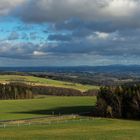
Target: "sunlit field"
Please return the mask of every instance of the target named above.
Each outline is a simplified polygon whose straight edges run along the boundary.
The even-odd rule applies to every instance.
[[[0,139],[9,140],[23,140],[45,140],[43,139],[52,140],[83,140],[139,140],[140,136],[140,122],[138,121],[123,120],[111,119],[98,118],[86,116],[83,115],[84,112],[92,111],[94,106],[96,103],[96,97],[47,97],[42,99],[22,100],[10,100],[0,101],[0,121],[7,120],[14,120],[16,121],[4,122],[0,122]]]
[[[60,122],[49,124],[40,124],[36,125],[32,124],[29,126],[22,126],[24,125],[18,126],[9,126],[5,128],[0,128],[0,139],[9,140],[36,140],[45,140],[43,139],[52,140],[79,140],[139,140],[140,136],[140,122],[134,121],[122,120],[102,119],[86,119],[86,118],[82,120],[70,120],[66,122]]]
[[[96,97],[47,97],[43,99],[21,100],[8,100],[0,101],[0,120],[20,119],[30,118],[34,117],[45,116],[49,116],[53,114],[74,114],[72,113],[76,114],[84,112],[91,111],[96,101]]]
[[[79,83],[64,82],[56,80],[46,79],[48,78],[42,78],[31,76],[27,76],[11,75],[0,75],[0,81],[1,83],[8,82],[24,82],[29,84],[40,85],[51,86],[58,87],[69,88],[76,89],[82,91],[91,90],[89,89],[94,89],[96,90],[100,88],[97,86],[87,85],[77,84]]]

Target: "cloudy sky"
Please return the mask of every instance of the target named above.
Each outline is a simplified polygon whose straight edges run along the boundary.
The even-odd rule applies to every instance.
[[[140,64],[140,0],[0,0],[0,66],[67,66],[88,65],[92,66],[99,65],[124,64]]]

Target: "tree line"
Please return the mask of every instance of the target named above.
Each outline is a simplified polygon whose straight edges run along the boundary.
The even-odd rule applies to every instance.
[[[45,95],[58,96],[96,96],[98,92],[98,90],[90,90],[83,92],[79,90],[70,88],[57,87],[49,86],[34,86],[32,87],[33,91],[33,92],[36,96],[37,94],[41,95]]]
[[[0,98],[1,100],[12,99],[30,99],[34,98],[34,96],[38,95],[42,95],[59,96],[94,96],[96,95],[98,91],[96,90],[91,90],[84,92],[83,92],[79,90],[68,88],[48,86],[36,86],[28,85],[23,83],[17,82],[19,83],[12,83],[0,84]]]
[[[27,85],[22,83],[23,84],[19,83],[11,83],[7,84],[0,84],[0,99],[6,100],[7,99],[29,99],[33,98],[33,94],[32,89],[31,87]]]
[[[140,85],[138,84],[135,84],[131,85],[126,85],[111,87],[112,86],[101,87],[100,91],[99,92],[97,97],[96,114],[99,116],[105,117],[118,118],[136,119],[140,119]]]

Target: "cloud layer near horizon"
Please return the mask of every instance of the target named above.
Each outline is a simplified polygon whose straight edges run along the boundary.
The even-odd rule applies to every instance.
[[[1,21],[4,25],[6,19],[9,23],[10,29],[8,32],[5,25],[3,31],[1,27],[1,32],[6,32],[4,38],[0,34],[0,57],[11,58],[19,60],[28,59],[32,61],[35,60],[39,62],[41,60],[43,65],[51,65],[52,63],[55,65],[67,65],[68,60],[70,65],[86,65],[119,64],[129,64],[133,63],[139,64],[140,56],[139,57],[140,51],[140,17],[139,19],[140,11],[139,7],[140,5],[140,0],[80,0],[10,0],[0,0],[0,11]],[[11,16],[16,24],[11,28],[10,21]],[[3,26],[1,22],[0,27]]]

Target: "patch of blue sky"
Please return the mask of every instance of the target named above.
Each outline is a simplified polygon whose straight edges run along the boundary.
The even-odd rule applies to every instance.
[[[0,40],[7,40],[10,35],[12,32],[16,32],[19,36],[16,40],[18,42],[23,41],[21,42],[26,42],[30,41],[36,43],[38,43],[46,40],[49,34],[49,32],[51,32],[48,25],[46,24],[38,25],[40,24],[26,24],[22,22],[18,21],[20,20],[13,19],[10,17],[5,20],[0,19]]]

